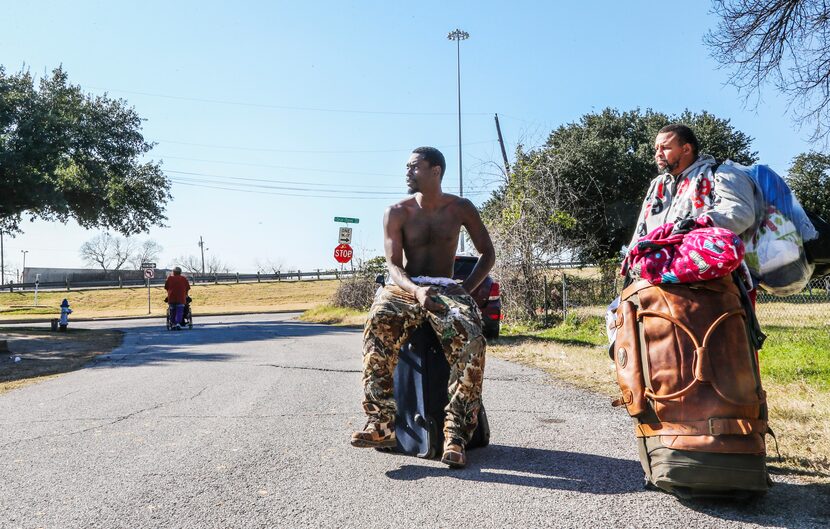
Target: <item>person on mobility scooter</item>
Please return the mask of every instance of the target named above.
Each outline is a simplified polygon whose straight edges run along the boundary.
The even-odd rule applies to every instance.
[[[186,277],[181,274],[181,268],[176,266],[173,271],[173,275],[168,276],[165,282],[165,290],[167,291],[168,313],[167,323],[168,329],[181,330],[183,321],[192,328],[192,319],[190,316],[189,303],[190,299],[188,293],[190,289],[190,285]],[[186,321],[184,318],[186,313],[188,317]]]
[[[428,322],[427,332],[436,335],[439,350],[444,354],[448,373],[443,392],[447,402],[443,424],[443,446],[438,451],[442,462],[454,468],[465,467],[467,449],[478,426],[486,346],[480,310],[470,294],[482,283],[495,262],[495,253],[490,237],[474,205],[469,200],[442,192],[441,182],[447,165],[443,156],[436,148],[422,147],[414,150],[406,165],[406,183],[411,196],[387,208],[383,222],[385,253],[390,282],[378,290],[364,330],[363,366],[364,405],[367,421],[363,429],[352,434],[350,445],[361,448],[394,448],[398,446],[398,428],[406,426],[396,422],[398,403],[395,397],[394,371],[400,357],[399,349],[423,323]],[[472,271],[460,286],[452,279],[456,246],[463,225],[480,256]]]
[[[180,323],[180,328],[185,328],[192,329],[193,325],[191,307],[192,298],[187,295],[182,316]],[[173,322],[173,318],[175,310],[168,305],[166,323],[167,330],[175,330],[175,325]],[[165,298],[165,302],[167,302],[167,298]]]

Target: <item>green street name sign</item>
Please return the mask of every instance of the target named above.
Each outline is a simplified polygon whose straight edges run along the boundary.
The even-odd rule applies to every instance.
[[[336,222],[347,223],[359,223],[359,219],[357,218],[338,217],[334,217],[334,221]]]

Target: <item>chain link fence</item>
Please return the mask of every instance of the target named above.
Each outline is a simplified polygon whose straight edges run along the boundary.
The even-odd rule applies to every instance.
[[[556,270],[545,274],[541,282],[542,293],[537,302],[537,314],[543,325],[555,325],[570,316],[585,319],[593,317],[604,318],[606,307],[621,291],[623,282],[621,277],[607,272],[603,274],[599,269],[586,267],[582,269]],[[822,278],[813,279],[801,293],[785,297],[773,296],[760,289],[756,301],[756,314],[765,332],[771,336],[783,332],[797,332],[801,329],[817,329],[822,332],[830,333],[830,276]],[[814,341],[810,336],[817,336],[813,333],[804,333],[807,340]],[[603,332],[601,319],[598,323],[599,332]]]
[[[830,332],[830,276],[811,280],[807,287],[800,294],[784,297],[779,297],[771,295],[759,289],[756,305],[756,313],[762,326],[777,327],[808,328],[806,327],[821,328]]]

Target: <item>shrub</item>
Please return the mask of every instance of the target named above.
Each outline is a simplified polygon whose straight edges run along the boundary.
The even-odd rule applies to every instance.
[[[359,273],[351,277],[340,282],[332,300],[334,306],[365,310],[371,306],[378,285],[374,282],[375,276]]]

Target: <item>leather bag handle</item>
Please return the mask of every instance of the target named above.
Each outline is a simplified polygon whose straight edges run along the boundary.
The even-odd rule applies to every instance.
[[[658,395],[649,388],[645,388],[645,396],[657,401],[675,400],[687,394],[700,382],[711,382],[713,375],[708,356],[708,343],[715,329],[730,317],[738,315],[743,317],[743,308],[738,308],[723,314],[715,320],[706,331],[702,344],[700,344],[692,331],[675,317],[661,312],[648,310],[638,311],[637,315],[638,321],[648,316],[661,318],[670,322],[685,332],[691,340],[695,348],[694,353],[693,367],[695,376],[691,383],[679,391],[666,395]],[[711,384],[716,393],[723,399],[736,405],[747,406],[756,405],[758,401],[748,402],[736,401],[724,395],[715,384]]]

